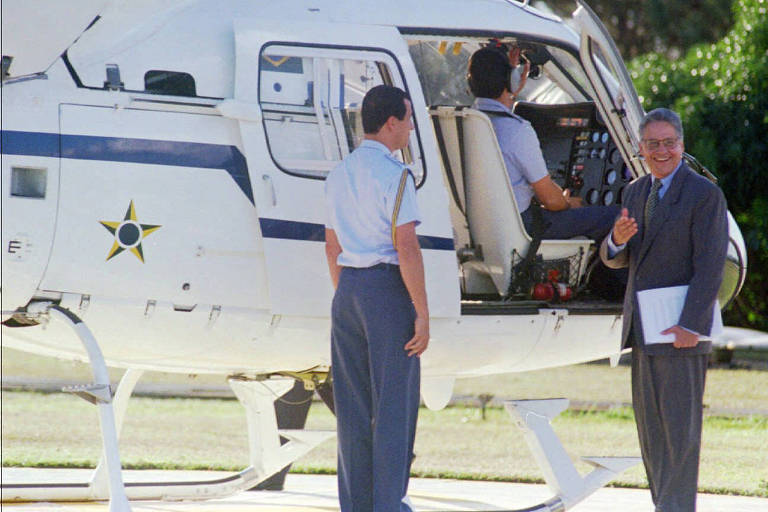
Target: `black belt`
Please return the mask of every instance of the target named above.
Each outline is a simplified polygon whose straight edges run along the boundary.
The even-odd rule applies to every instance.
[[[349,269],[357,271],[366,270],[395,270],[399,271],[400,267],[396,264],[384,263],[383,262],[369,267],[342,267]]]

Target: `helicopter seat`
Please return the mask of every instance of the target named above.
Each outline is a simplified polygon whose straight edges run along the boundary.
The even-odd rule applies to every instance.
[[[513,274],[513,258],[525,256],[532,239],[524,226],[491,121],[485,113],[470,107],[437,106],[430,109],[443,163],[444,172],[453,198],[451,207],[458,247],[470,247],[474,256],[464,263],[486,274],[491,279],[498,295],[506,298]],[[544,262],[579,256],[575,279],[571,275],[570,282],[580,282],[583,276],[590,247],[595,243],[585,237],[565,240],[542,240],[537,253]]]

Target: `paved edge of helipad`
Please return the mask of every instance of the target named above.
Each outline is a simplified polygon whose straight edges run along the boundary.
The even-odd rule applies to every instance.
[[[132,501],[133,512],[278,512],[313,512],[338,510],[335,475],[313,475],[289,474],[283,491],[248,491],[227,498],[192,502]],[[485,511],[519,509],[535,505],[553,497],[545,485],[416,478],[411,480],[409,495],[417,512],[458,511]],[[649,491],[640,489],[603,488],[570,510],[581,512],[648,512],[653,509]],[[68,482],[86,482],[90,473],[86,470],[20,468],[2,468],[2,479],[4,486],[11,483]],[[764,498],[699,494],[698,512],[768,512],[768,499]],[[3,503],[1,509],[42,512],[107,511],[107,502],[88,503]],[[125,481],[197,480],[220,477],[223,473],[192,471],[124,471]]]

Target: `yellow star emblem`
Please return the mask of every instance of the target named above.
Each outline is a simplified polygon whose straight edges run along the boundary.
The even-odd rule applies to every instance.
[[[142,245],[143,239],[150,234],[159,229],[162,225],[156,225],[140,224],[137,219],[134,207],[133,201],[131,200],[123,221],[99,221],[115,238],[113,245],[108,254],[106,260],[107,261],[126,249],[133,253],[144,264]]]

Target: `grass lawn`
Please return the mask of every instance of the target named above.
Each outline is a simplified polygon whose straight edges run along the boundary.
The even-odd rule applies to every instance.
[[[583,364],[571,366],[530,372],[457,380],[453,396],[477,397],[482,394],[489,394],[499,398],[538,398],[567,397],[574,401],[593,403],[631,404],[630,371],[628,366],[610,367],[606,364]],[[717,368],[708,370],[704,401],[705,406],[719,414],[733,414],[743,411],[755,411],[768,416],[768,371]],[[62,360],[25,353],[3,347],[2,352],[2,376],[25,376],[47,379],[68,379],[81,382],[91,382],[92,376],[90,368],[84,363]],[[146,372],[139,383],[166,383],[200,385],[227,385],[223,375],[193,375]],[[124,371],[110,368],[110,377],[116,383]],[[760,360],[768,358],[768,354],[760,352]]]
[[[131,400],[121,442],[121,456],[126,467],[240,469],[248,463],[245,417],[241,406],[234,400],[202,399],[166,399],[135,397]],[[700,484],[701,490],[768,496],[768,371],[712,369],[708,372],[705,403],[710,410],[705,419]],[[478,407],[456,406],[437,412],[422,409],[419,418],[413,470],[416,475],[523,481],[540,481],[541,475],[520,432],[501,408],[489,408],[484,421]],[[94,466],[101,446],[96,408],[72,395],[3,391],[2,396],[2,465],[38,466]],[[629,367],[589,364],[519,374],[459,380],[454,394],[471,398],[487,393],[499,398],[533,398],[566,397],[584,404],[626,404],[630,402]],[[637,456],[639,452],[631,408],[621,407],[603,411],[579,412],[570,410],[555,419],[554,427],[571,457],[604,455]],[[86,365],[30,355],[2,348],[2,375],[89,382],[91,373]],[[315,472],[335,471],[335,440],[329,440],[294,464],[294,471]],[[186,376],[148,372],[141,381],[163,383],[224,384],[223,376]],[[322,404],[315,402],[310,410],[308,429],[334,429],[335,419]],[[646,482],[641,465],[624,473],[614,485],[644,486]],[[584,473],[590,467],[580,462],[577,466]],[[115,370],[111,373],[116,381],[122,372]]]
[[[584,364],[566,367],[522,373],[458,380],[453,395],[478,396],[485,393],[508,398],[541,398],[564,397],[583,402],[621,404],[631,404],[630,367],[624,365],[613,368],[606,364]],[[704,403],[714,414],[729,415],[747,411],[758,412],[763,415],[768,415],[768,371],[711,368],[707,373]]]
[[[163,399],[136,397],[130,404],[121,442],[121,456],[126,467],[149,468],[239,469],[248,464],[245,420],[241,406],[234,400],[206,399]],[[438,412],[422,409],[419,420],[413,470],[416,475],[523,481],[539,481],[540,473],[520,433],[503,409],[490,408],[484,421],[478,408],[452,407]],[[98,461],[100,443],[96,411],[89,403],[70,395],[4,391],[2,403],[2,465],[39,466],[93,466]],[[725,418],[712,416],[705,419],[700,488],[710,492],[725,492],[768,497],[768,468],[764,446],[768,446],[768,418],[760,416]],[[575,458],[584,455],[639,455],[631,409],[616,409],[609,411],[585,413],[567,412],[554,421],[555,428],[569,453]],[[335,440],[330,440],[305,456],[294,467],[294,471],[325,472],[335,471]],[[308,429],[333,429],[335,420],[324,406],[315,402],[310,411]],[[616,485],[645,486],[645,476],[638,466],[622,475]],[[585,472],[589,466],[579,463],[579,469]]]

